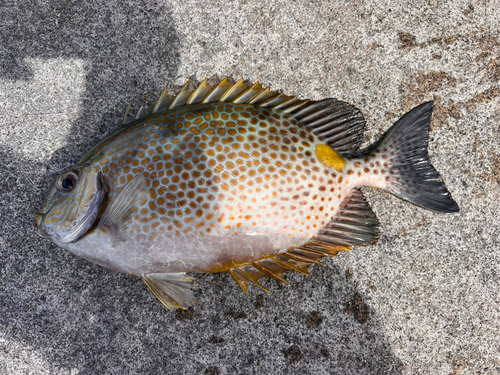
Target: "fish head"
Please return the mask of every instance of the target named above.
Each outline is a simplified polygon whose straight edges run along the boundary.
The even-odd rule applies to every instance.
[[[107,194],[107,188],[101,171],[87,166],[76,166],[58,175],[51,185],[41,208],[35,217],[35,225],[41,237],[48,238],[57,244],[61,245],[75,242],[85,235],[94,224]]]

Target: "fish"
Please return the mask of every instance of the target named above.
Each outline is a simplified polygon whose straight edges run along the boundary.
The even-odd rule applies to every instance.
[[[50,186],[35,221],[38,234],[77,256],[113,270],[140,277],[166,307],[186,309],[197,301],[193,291],[195,273],[228,272],[246,294],[251,284],[269,292],[260,279],[271,277],[289,285],[283,274],[291,270],[307,275],[309,266],[322,263],[322,258],[358,247],[374,245],[380,236],[379,222],[360,188],[368,187],[381,189],[425,209],[443,213],[459,212],[459,208],[431,163],[427,152],[433,103],[426,101],[405,114],[374,144],[361,149],[366,122],[361,112],[354,106],[338,99],[305,100],[240,80],[233,84],[226,77],[213,87],[205,80],[195,89],[189,91],[189,80],[176,95],[169,95],[168,84],[154,104],[147,105],[147,96],[135,116],[130,115],[130,103],[120,127],[99,142],[76,164],[60,173]]]

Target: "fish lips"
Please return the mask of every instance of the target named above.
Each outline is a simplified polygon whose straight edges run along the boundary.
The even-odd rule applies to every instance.
[[[83,236],[84,236],[93,225],[100,211],[107,194],[107,188],[104,181],[102,172],[99,171],[96,176],[96,191],[93,198],[88,206],[84,215],[67,231],[62,235],[51,233],[49,233],[43,225],[37,225],[39,235],[44,238],[49,238],[57,244],[66,244],[78,241]],[[40,224],[44,221],[40,220]],[[38,217],[37,222],[38,224]]]

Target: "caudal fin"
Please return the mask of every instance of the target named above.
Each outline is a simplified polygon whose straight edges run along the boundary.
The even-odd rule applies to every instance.
[[[383,157],[388,158],[383,162],[388,162],[388,179],[385,189],[398,197],[427,209],[439,212],[458,212],[459,208],[447,189],[438,173],[431,164],[428,155],[427,149],[430,127],[430,122],[433,109],[433,102],[426,102],[413,109],[396,122],[386,133],[370,155],[377,159]]]

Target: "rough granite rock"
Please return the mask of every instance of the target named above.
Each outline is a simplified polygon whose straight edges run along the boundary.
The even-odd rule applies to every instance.
[[[500,126],[500,4],[493,0],[416,0],[305,1],[97,0],[24,1],[8,0],[0,3],[0,374],[493,374],[500,374]],[[167,311],[141,281],[81,260],[37,236],[32,223],[50,181],[59,170],[74,163],[99,139],[117,127],[129,100],[137,107],[151,89],[156,96],[168,82],[181,86],[190,76],[198,80],[216,75],[257,81],[276,90],[313,99],[335,97],[357,105],[369,120],[365,143],[374,141],[406,110],[426,100],[435,99],[436,107],[430,142],[430,156],[462,210],[459,214],[441,215],[426,211],[377,190],[364,190],[381,222],[382,236],[377,246],[355,249],[327,261],[324,267],[314,266],[310,276],[287,274],[291,287],[263,281],[273,294],[263,296],[255,287],[245,296],[227,274],[199,275],[198,304],[186,312]],[[371,317],[362,325],[348,307],[350,301],[363,301]],[[309,319],[313,313],[321,317],[320,325]]]

